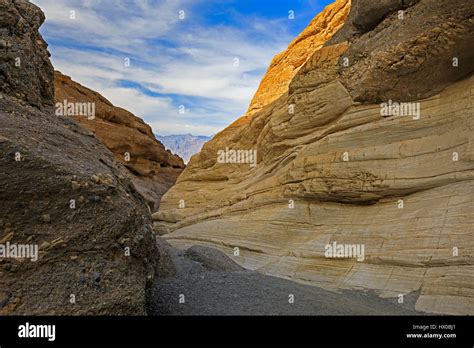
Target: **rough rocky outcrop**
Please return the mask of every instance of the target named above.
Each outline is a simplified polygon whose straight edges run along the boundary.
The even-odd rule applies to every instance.
[[[45,17],[40,9],[24,1],[0,0],[0,42],[14,40],[15,55],[26,58],[20,67],[15,66],[15,60],[1,58],[2,89],[0,95],[0,251],[0,314],[145,314],[145,289],[152,283],[157,265],[164,256],[156,247],[148,208],[128,177],[127,170],[115,160],[113,155],[92,133],[77,125],[71,118],[55,115],[53,107],[53,69],[48,60],[44,42],[36,31]],[[2,47],[3,52],[9,52],[10,48]]]
[[[40,106],[44,104],[51,105],[54,93],[53,78],[53,70],[50,62],[46,44],[37,30],[45,19],[44,14],[28,1],[15,1],[15,6],[12,6],[12,0],[0,0],[0,92],[27,101],[30,105]]]
[[[371,28],[375,28],[364,35],[358,34],[351,39],[351,45],[341,58],[348,62],[347,68],[341,60],[339,67],[342,82],[355,101],[367,103],[379,103],[389,99],[405,101],[412,101],[430,97],[438,93],[451,84],[472,73],[473,69],[474,53],[472,48],[474,21],[472,17],[472,3],[468,1],[402,1],[386,0],[387,6],[382,3],[364,0],[356,3],[358,8],[349,15],[349,23],[357,23],[359,18],[364,18],[365,24],[363,34]],[[455,59],[457,66],[452,66]],[[408,8],[409,4],[417,4]],[[383,12],[376,11],[383,8]]]
[[[175,185],[163,198],[159,212],[154,215],[156,231],[174,245],[183,248],[196,244],[220,248],[245,267],[267,273],[329,288],[372,289],[382,297],[396,298],[401,294],[419,293],[416,303],[416,310],[438,313],[474,314],[474,229],[473,199],[474,195],[474,141],[473,137],[474,69],[473,6],[466,0],[443,1],[421,0],[417,1],[352,1],[352,8],[345,24],[333,38],[325,37],[326,43],[312,54],[281,93],[275,92],[277,99],[219,133],[191,161]],[[365,246],[365,259],[360,262],[353,258],[330,258],[325,255],[326,245],[334,243]],[[247,163],[220,163],[217,151],[226,149],[257,150],[258,162],[254,168]],[[383,103],[406,103],[403,109],[390,109],[406,113],[383,116]]]
[[[67,105],[67,103],[93,103],[95,110],[95,117],[88,117],[88,115],[78,115],[72,116],[79,124],[93,132],[99,140],[105,144],[114,154],[116,159],[129,169],[132,175],[132,179],[136,187],[148,202],[152,210],[157,210],[161,197],[174,183],[184,167],[183,160],[166,149],[155,137],[150,127],[141,119],[126,110],[115,106],[100,94],[74,81],[69,77],[55,71],[54,79],[55,89],[55,101],[61,105]]]

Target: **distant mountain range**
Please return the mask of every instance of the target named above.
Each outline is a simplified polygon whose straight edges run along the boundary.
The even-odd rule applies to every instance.
[[[170,135],[164,136],[160,135],[156,135],[156,137],[165,147],[169,149],[175,154],[179,155],[187,164],[192,156],[200,151],[204,143],[213,138],[209,136],[195,136],[191,134],[179,134],[177,135]]]

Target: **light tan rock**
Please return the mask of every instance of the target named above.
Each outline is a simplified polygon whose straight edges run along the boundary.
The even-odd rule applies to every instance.
[[[458,27],[468,27],[469,14],[458,10],[463,1],[455,1],[452,6],[427,8],[425,1],[413,4],[403,26],[390,26],[396,19],[391,12],[374,24],[374,29],[345,41],[323,47],[315,51],[293,78],[284,94],[244,119],[240,119],[214,137],[191,161],[175,185],[163,198],[159,213],[154,214],[155,230],[180,249],[199,243],[221,249],[246,268],[331,289],[370,289],[397,302],[398,295],[419,292],[416,309],[424,312],[454,314],[474,314],[474,211],[474,149],[473,145],[474,63],[467,61],[462,74],[447,81],[442,73],[424,76],[427,67],[414,64],[411,71],[415,85],[408,90],[395,88],[399,79],[406,83],[406,62],[391,66],[387,73],[372,55],[358,57],[357,65],[365,70],[364,84],[358,84],[353,75],[341,67],[343,57],[354,52],[351,48],[362,47],[365,39],[370,47],[372,37],[385,35],[397,48],[415,46],[411,51],[416,62],[421,54],[431,61],[433,52],[425,52],[426,45],[416,46],[417,38],[422,40],[447,17],[458,19]],[[396,102],[412,101],[419,104],[421,113],[418,120],[414,115],[382,117],[381,105],[373,103],[379,98],[386,103],[390,97]],[[218,151],[225,149],[258,150],[258,163],[256,167],[240,163],[218,163]],[[364,245],[364,261],[353,258],[329,258],[325,256],[326,245],[333,243]],[[459,46],[455,42],[437,56],[449,66],[450,48]],[[453,29],[457,35],[445,34],[462,43],[466,42],[466,31]],[[413,37],[409,28],[416,25],[421,29]],[[417,91],[416,84],[422,75],[425,79]],[[427,81],[433,85],[432,94],[426,89]],[[383,81],[392,88],[379,89]],[[412,99],[419,91],[424,98]],[[472,43],[462,49],[473,51]],[[387,80],[379,80],[373,76],[383,76]]]

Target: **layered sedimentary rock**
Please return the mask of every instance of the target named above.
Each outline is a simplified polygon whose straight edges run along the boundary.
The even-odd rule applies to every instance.
[[[275,100],[246,118],[246,122],[236,122],[213,138],[192,160],[175,185],[163,198],[159,212],[154,215],[156,231],[178,248],[198,244],[220,248],[245,267],[267,273],[332,289],[372,289],[381,296],[398,300],[400,294],[419,293],[415,309],[427,312],[457,314],[474,314],[474,212],[474,166],[473,111],[474,101],[473,18],[474,10],[468,1],[422,1],[353,1],[350,13],[341,29],[312,54],[291,80],[287,89]],[[325,250],[333,243],[364,246],[363,261],[347,256],[340,258],[328,257]],[[258,164],[253,168],[245,158],[227,157],[227,163],[220,162],[218,152],[226,150],[257,150]]]
[[[55,99],[58,113],[66,111],[69,103],[93,105],[94,115],[90,116],[87,112],[73,117],[80,125],[88,129],[114,153],[116,159],[129,169],[135,186],[146,199],[153,210],[158,208],[161,197],[174,183],[184,167],[183,160],[166,149],[155,137],[150,126],[141,119],[128,111],[115,106],[100,94],[74,81],[56,70],[54,75],[55,93]]]
[[[91,133],[78,125],[70,117],[56,116],[53,107],[53,71],[44,42],[37,31],[45,17],[40,9],[25,1],[1,0],[0,5],[0,42],[11,41],[13,46],[2,47],[0,74],[3,78],[0,99],[0,314],[145,314],[145,288],[153,282],[156,265],[161,261],[162,253],[156,247],[148,208],[128,177],[127,170],[115,160],[113,154]],[[18,67],[10,54],[11,47],[22,62]]]

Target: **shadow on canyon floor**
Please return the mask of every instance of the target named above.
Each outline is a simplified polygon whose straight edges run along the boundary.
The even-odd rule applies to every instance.
[[[404,297],[404,304],[398,304],[396,298],[382,299],[373,292],[350,290],[334,292],[314,286],[306,285],[244,269],[218,250],[200,246],[194,246],[184,251],[176,250],[165,242],[159,241],[160,247],[167,249],[170,260],[169,272],[157,278],[152,289],[147,293],[147,314],[152,315],[419,315],[424,314],[413,309],[419,293],[413,293]],[[289,303],[290,295],[294,295],[294,303]]]

